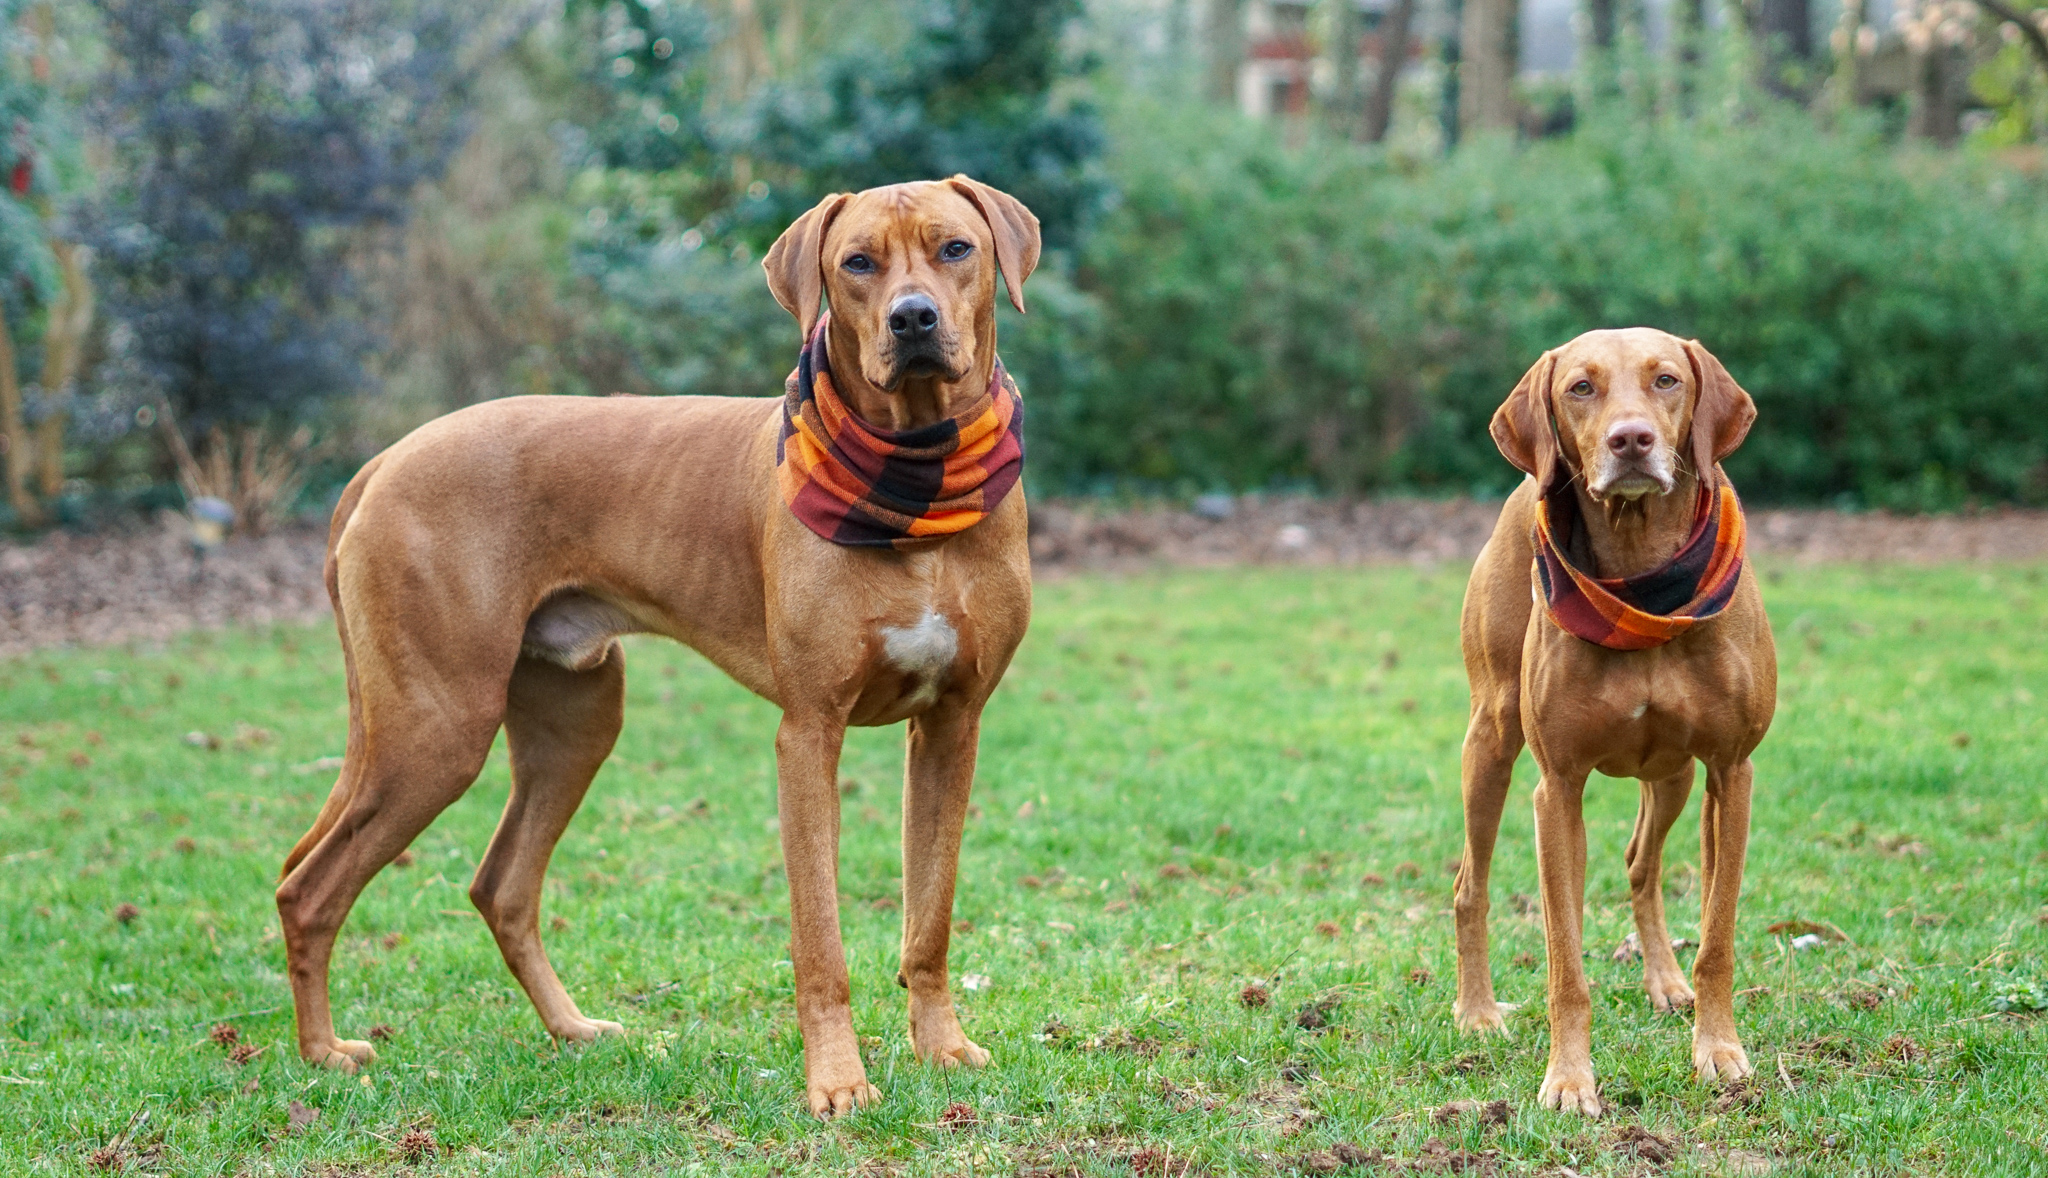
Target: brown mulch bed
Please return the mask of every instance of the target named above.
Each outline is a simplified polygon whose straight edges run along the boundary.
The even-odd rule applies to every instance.
[[[325,619],[329,610],[321,578],[325,528],[296,526],[261,538],[237,539],[200,562],[194,558],[181,517],[168,515],[151,528],[83,536],[55,532],[27,545],[0,540],[0,657],[17,656],[40,647],[158,641],[185,630],[225,625]],[[1042,501],[1033,505],[1031,544],[1035,570],[1045,576],[1081,571],[1135,571],[1160,565],[1204,567],[1255,564],[1341,565],[1386,562],[1458,562],[1472,559],[1491,532],[1499,505],[1465,500],[1343,500],[1245,496],[1230,504],[1228,518],[1211,520],[1177,505],[1123,507],[1090,501]],[[1902,517],[1809,510],[1759,510],[1750,513],[1753,550],[1792,562],[2048,560],[2048,512],[2007,510],[1964,516]]]

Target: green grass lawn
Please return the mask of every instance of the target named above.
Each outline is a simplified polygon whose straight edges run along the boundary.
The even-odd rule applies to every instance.
[[[346,727],[338,648],[325,628],[192,635],[164,649],[53,652],[0,666],[0,1173],[73,1173],[101,1160],[175,1173],[722,1174],[1289,1174],[1336,1165],[1339,1142],[1382,1153],[1417,1172],[2048,1174],[2048,1020],[2001,1009],[2048,1005],[2048,741],[2043,569],[1772,568],[1766,584],[1784,669],[1777,726],[1759,751],[1755,821],[1739,945],[1737,1018],[1759,1077],[1733,1094],[1693,1084],[1688,1021],[1650,1012],[1636,966],[1608,959],[1631,925],[1622,861],[1636,787],[1597,777],[1588,792],[1595,1059],[1611,1114],[1592,1123],[1535,1105],[1546,1052],[1539,919],[1512,897],[1536,890],[1525,756],[1495,872],[1494,957],[1502,1000],[1524,1002],[1507,1040],[1466,1041],[1452,1030],[1451,864],[1461,843],[1456,766],[1466,704],[1455,639],[1463,569],[1183,572],[1042,584],[1033,632],[989,711],[951,956],[965,1024],[996,1062],[976,1075],[927,1071],[910,1055],[896,971],[900,731],[860,732],[848,745],[841,889],[857,1024],[883,1104],[829,1126],[805,1115],[772,787],[773,712],[680,647],[632,642],[626,733],[556,856],[547,901],[553,959],[585,1013],[626,1023],[629,1037],[569,1051],[550,1045],[465,895],[508,788],[502,746],[480,780],[358,903],[334,959],[336,1021],[344,1034],[393,1029],[363,1077],[317,1071],[297,1061],[272,894],[277,866],[324,798]],[[1688,813],[1668,851],[1674,935],[1697,936],[1696,821]],[[1832,923],[1849,941],[1800,952],[1767,926],[1792,919]],[[1431,1114],[1458,1099],[1510,1102],[1505,1125]],[[207,1035],[223,1021],[259,1052],[238,1065]],[[1334,1002],[1321,1029],[1297,1026],[1303,1007]],[[1272,1001],[1250,1010],[1239,993],[1256,982]],[[292,1132],[293,1101],[320,1115]]]

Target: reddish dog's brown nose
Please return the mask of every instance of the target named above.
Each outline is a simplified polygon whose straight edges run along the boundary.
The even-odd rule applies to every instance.
[[[912,293],[900,297],[891,304],[888,324],[893,336],[900,341],[907,343],[922,342],[931,336],[939,323],[939,312],[932,298],[921,293]]]
[[[1606,441],[1611,451],[1618,456],[1627,459],[1638,459],[1649,456],[1657,443],[1654,428],[1649,422],[1631,421],[1618,424],[1609,431]]]

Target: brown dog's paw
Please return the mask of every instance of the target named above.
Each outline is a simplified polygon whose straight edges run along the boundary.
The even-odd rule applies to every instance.
[[[1695,993],[1680,975],[1661,976],[1647,973],[1645,985],[1653,1007],[1658,1013],[1670,1013],[1691,1010],[1695,1001]]]
[[[1734,1040],[1721,1041],[1698,1039],[1695,1044],[1694,1063],[1696,1079],[1703,1083],[1732,1082],[1752,1075],[1754,1070],[1741,1044]]]
[[[1539,1094],[1539,1102],[1546,1108],[1564,1112],[1577,1112],[1589,1117],[1601,1116],[1602,1108],[1593,1075],[1590,1068],[1578,1071],[1547,1073]]]
[[[1469,1035],[1497,1034],[1512,1037],[1505,1021],[1505,1016],[1518,1009],[1520,1004],[1512,1003],[1504,1004],[1491,1001],[1469,1005],[1460,1000],[1454,1004],[1454,1022],[1458,1030]]]
[[[318,1065],[347,1074],[355,1074],[361,1066],[375,1062],[377,1054],[369,1042],[353,1040],[335,1040],[325,1047],[301,1052],[307,1060]]]
[[[978,1069],[987,1066],[993,1058],[989,1052],[972,1041],[962,1037],[957,1044],[935,1051],[924,1057],[925,1061],[945,1069],[960,1067]]]
[[[849,1083],[814,1082],[809,1085],[808,1098],[812,1114],[820,1120],[827,1120],[879,1103],[882,1098],[881,1092],[862,1077]]]
[[[625,1035],[625,1028],[617,1022],[584,1018],[580,1018],[560,1028],[550,1028],[550,1033],[563,1043],[590,1043],[601,1036]]]

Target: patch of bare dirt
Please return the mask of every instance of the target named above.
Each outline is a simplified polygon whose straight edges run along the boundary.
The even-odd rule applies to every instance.
[[[321,579],[326,529],[296,524],[260,538],[235,539],[201,560],[194,557],[183,517],[166,512],[153,526],[84,536],[53,532],[30,543],[0,540],[0,659],[51,646],[96,646],[163,639],[194,628],[324,620],[329,609]],[[1202,501],[1206,514],[1165,502],[1125,507],[1089,500],[1047,500],[1032,504],[1030,540],[1035,572],[1046,577],[1077,571],[1134,571],[1155,566],[1217,567],[1250,564],[1340,565],[1471,560],[1492,532],[1500,505],[1469,500],[1339,500],[1249,495]],[[1913,517],[1800,509],[1751,511],[1751,549],[1795,561],[2019,561],[2048,559],[2048,511],[2000,510],[1972,515]]]
[[[183,518],[168,514],[158,526],[130,532],[78,536],[56,531],[29,545],[0,541],[0,659],[48,646],[100,646],[132,641],[159,641],[188,630],[242,624],[313,621],[328,617],[329,607],[322,579],[325,529],[294,527],[260,538],[232,540],[202,560],[195,558]]]
[[[1493,501],[1405,499],[1343,500],[1243,495],[1229,501],[1204,501],[1207,514],[1165,503],[1124,508],[1093,501],[1036,501],[1031,509],[1032,555],[1037,572],[1137,569],[1152,565],[1217,566],[1248,564],[1338,565],[1408,561],[1470,561],[1491,534],[1501,506]],[[1807,509],[1755,510],[1748,513],[1751,550],[1800,562],[1855,561],[2018,561],[2048,559],[2048,511],[2004,509],[1971,515],[1913,517]]]

